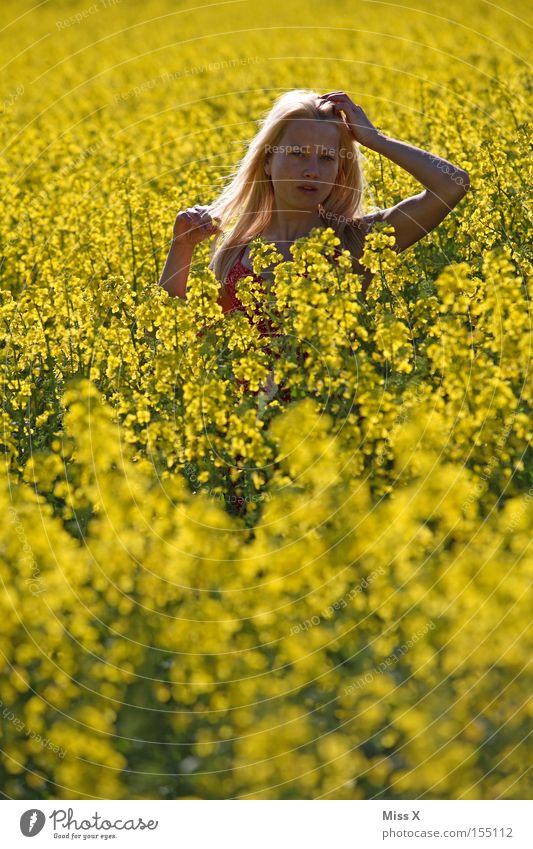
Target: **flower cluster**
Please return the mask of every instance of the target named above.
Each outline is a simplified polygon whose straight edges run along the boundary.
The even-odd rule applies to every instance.
[[[529,80],[518,58],[530,46],[510,16],[487,20],[480,0],[455,11],[466,38],[459,45],[455,28],[425,27],[424,51],[416,11],[397,19],[396,74],[367,63],[364,87],[379,96],[380,123],[392,137],[424,141],[469,171],[472,187],[461,205],[411,250],[396,253],[391,228],[378,223],[366,237],[361,262],[373,277],[366,292],[338,235],[339,216],[294,242],[290,262],[259,237],[250,246],[254,274],[276,265],[265,287],[251,274],[237,284],[244,310],[223,315],[205,241],[194,252],[185,299],[171,298],[157,285],[176,212],[216,198],[257,116],[272,104],[263,64],[233,62],[241,46],[222,43],[218,74],[171,75],[174,102],[184,104],[167,124],[168,88],[134,18],[136,4],[120,4],[61,32],[70,60],[58,60],[52,39],[25,53],[22,71],[35,81],[2,114],[0,313],[1,426],[0,629],[1,787],[13,799],[178,798],[528,798],[533,787],[524,766],[533,759],[524,695],[532,686],[527,643],[533,512],[529,187],[531,183]],[[364,162],[370,190],[385,208],[414,193],[412,176],[368,149]],[[322,29],[299,33],[302,50],[335,57],[353,49],[350,31]],[[381,7],[365,3],[358,50],[374,56]],[[151,93],[122,99],[119,132],[114,111],[106,109],[110,66],[118,90]],[[168,61],[198,67],[198,39],[188,36]],[[208,12],[224,15],[224,31],[243,28],[241,5]],[[296,70],[290,58],[276,64],[276,86],[292,87]],[[249,27],[246,46],[255,57],[264,55],[264,34]],[[20,43],[31,43],[34,12],[16,20]],[[53,3],[38,9],[40,32],[55,30]],[[150,31],[158,45],[166,42],[167,18],[152,16]],[[138,57],[134,71],[123,60],[122,31]],[[268,17],[285,21],[286,4],[271,0]],[[429,49],[435,84],[419,73]],[[262,5],[251,0],[244,12],[257,24]],[[87,42],[101,45],[84,72]],[[107,25],[119,36],[102,43],[97,34]],[[269,46],[284,55],[282,27]],[[279,391],[260,394],[272,372]],[[340,0],[335,14],[351,16],[351,3]],[[7,0],[6,15],[17,17],[17,3]],[[194,36],[194,18],[182,16]]]

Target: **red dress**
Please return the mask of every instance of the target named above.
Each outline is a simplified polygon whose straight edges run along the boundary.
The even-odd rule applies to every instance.
[[[246,309],[235,293],[235,287],[238,280],[249,275],[258,281],[264,281],[263,277],[254,273],[251,269],[242,264],[241,260],[246,248],[245,244],[235,263],[228,274],[225,288],[219,295],[217,302],[221,306],[224,313],[229,313],[239,309],[246,314]],[[229,476],[232,467],[226,466],[228,474],[227,481],[232,500],[239,515],[244,515],[246,511],[246,502],[242,495],[236,495],[236,488]],[[261,319],[258,325],[259,335],[264,336],[281,336],[282,334],[275,331],[268,319]],[[291,401],[291,391],[282,385],[275,397],[284,402]],[[248,381],[238,380],[239,385],[247,387]],[[239,454],[235,459],[238,462],[244,458]],[[269,345],[264,349],[268,353],[272,353]],[[303,360],[307,359],[307,353],[303,351]],[[340,249],[335,248],[335,254],[340,253]],[[253,391],[253,395],[259,394]]]
[[[228,274],[225,290],[219,296],[217,303],[222,307],[224,314],[236,310],[240,310],[246,313],[246,309],[237,296],[235,291],[237,281],[243,277],[250,275],[256,280],[264,282],[264,278],[242,264],[241,260],[246,247],[244,246],[236,262]],[[241,495],[237,496],[235,486],[228,476],[228,486],[235,499],[236,508],[239,515],[246,514],[246,501]],[[268,319],[262,319],[258,325],[260,336],[277,336],[282,335],[274,329]],[[281,385],[275,397],[284,402],[292,401],[290,389]],[[238,380],[239,385],[248,386],[248,381]],[[236,457],[237,462],[243,459],[241,454]],[[269,346],[265,350],[271,354],[273,354]],[[303,359],[307,359],[307,352],[303,352]],[[231,471],[231,467],[227,467],[227,472]]]
[[[242,303],[236,295],[236,284],[239,279],[250,275],[257,281],[265,282],[263,277],[254,273],[253,271],[242,264],[241,260],[246,248],[245,244],[236,262],[228,273],[225,290],[221,293],[217,302],[223,309],[224,314],[238,310],[242,311],[246,313],[246,310]],[[259,321],[258,328],[260,336],[281,336],[282,334],[276,331],[268,319],[263,318]],[[279,398],[284,401],[291,401],[290,389],[282,389],[279,393]],[[269,354],[273,353],[268,345],[264,350]],[[247,386],[247,381],[238,380],[239,384]]]
[[[225,289],[219,296],[217,303],[221,306],[224,314],[239,310],[247,314],[244,306],[236,294],[236,284],[239,279],[251,275],[255,280],[264,282],[264,278],[242,264],[241,260],[246,247],[245,245],[235,263],[228,274]],[[235,509],[238,515],[243,516],[247,511],[247,504],[245,498],[237,493],[237,489],[230,476],[231,466],[226,467],[228,475],[227,482],[230,500],[235,504]],[[280,335],[271,325],[269,319],[261,319],[258,325],[259,334],[263,336]],[[280,388],[276,397],[286,402],[291,401],[290,390]],[[237,379],[237,382],[248,390],[249,382],[244,380]],[[243,456],[238,454],[235,459],[237,463],[243,460]],[[266,352],[272,354],[270,346],[266,346]],[[250,393],[256,396],[260,390]],[[248,316],[250,323],[252,318]]]
[[[264,281],[263,277],[255,274],[252,270],[243,265],[241,261],[243,255],[246,248],[245,244],[236,262],[231,269],[227,277],[226,289],[219,297],[218,302],[222,308],[224,313],[240,310],[246,312],[245,308],[236,295],[235,289],[237,281],[243,277],[250,275],[258,281]],[[268,319],[262,319],[258,325],[259,332],[261,336],[280,336],[281,334],[275,331]],[[285,388],[281,388],[277,396],[282,401],[287,402],[291,401],[291,394],[290,389]],[[340,256],[342,252],[342,248],[335,246],[335,256]],[[247,381],[238,380],[238,384],[247,385]],[[303,360],[307,359],[308,355],[307,352],[303,352]],[[266,347],[266,352],[272,354],[270,347]]]
[[[240,310],[247,312],[236,294],[236,282],[243,277],[251,275],[255,280],[264,282],[264,278],[242,264],[241,259],[247,246],[244,246],[236,262],[228,274],[225,290],[219,297],[218,302],[222,308],[224,313]],[[266,320],[260,320],[258,327],[261,336],[270,335],[282,335],[274,331],[274,330]]]

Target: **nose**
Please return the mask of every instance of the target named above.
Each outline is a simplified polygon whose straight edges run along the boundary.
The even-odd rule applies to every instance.
[[[318,179],[319,173],[318,164],[318,160],[315,158],[307,162],[304,171],[304,177]]]

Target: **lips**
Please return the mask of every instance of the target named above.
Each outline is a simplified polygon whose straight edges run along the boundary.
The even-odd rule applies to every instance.
[[[318,187],[307,184],[303,184],[298,186],[297,187],[297,188],[303,191],[312,192],[316,192]]]

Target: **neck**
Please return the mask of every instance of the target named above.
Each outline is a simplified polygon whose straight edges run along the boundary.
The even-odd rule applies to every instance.
[[[284,211],[274,210],[270,221],[266,231],[262,235],[267,241],[286,242],[292,243],[297,239],[303,236],[307,236],[311,230],[316,227],[325,227],[324,223],[319,214],[318,209],[311,211]]]

